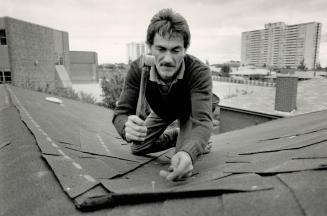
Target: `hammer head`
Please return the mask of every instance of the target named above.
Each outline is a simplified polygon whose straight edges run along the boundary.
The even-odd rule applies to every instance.
[[[152,55],[145,54],[144,56],[143,54],[142,62],[143,60],[143,65],[147,66],[151,66],[150,67],[154,65],[155,65],[155,57]]]

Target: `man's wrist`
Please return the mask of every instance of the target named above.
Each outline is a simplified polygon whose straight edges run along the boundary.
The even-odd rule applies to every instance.
[[[124,124],[121,136],[122,136],[123,139],[128,143],[133,142],[127,138],[126,135],[125,126],[126,128],[125,124]]]
[[[178,151],[183,154],[184,154],[187,159],[188,157],[188,159],[192,164],[193,165],[192,157],[191,156],[187,151],[181,150],[182,151]]]

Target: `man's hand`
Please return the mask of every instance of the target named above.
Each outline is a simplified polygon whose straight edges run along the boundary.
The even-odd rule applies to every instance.
[[[190,177],[192,174],[193,169],[192,160],[190,156],[187,152],[181,151],[179,152],[178,152],[173,156],[171,160],[171,164],[169,168],[169,171],[163,170],[160,171],[160,175],[170,181],[179,180],[184,179],[182,178]]]
[[[203,154],[207,154],[211,152],[212,145],[212,141],[209,140],[209,141],[205,148],[204,147],[204,151]]]
[[[130,142],[131,141],[144,141],[147,134],[147,129],[145,125],[145,121],[135,115],[130,115],[128,118],[127,122],[125,124],[125,133],[126,141]]]

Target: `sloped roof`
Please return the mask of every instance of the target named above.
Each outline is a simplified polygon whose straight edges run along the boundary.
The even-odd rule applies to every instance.
[[[118,137],[111,123],[112,111],[99,107],[65,99],[61,105],[44,100],[47,95],[15,87],[8,86],[13,105],[0,103],[0,129],[0,144],[5,143],[0,149],[0,185],[0,193],[6,195],[6,199],[0,199],[0,214],[14,213],[18,215],[77,215],[82,214],[81,210],[93,208],[105,208],[87,214],[98,215],[108,214],[117,215],[247,215],[324,215],[327,211],[325,203],[327,199],[327,110],[274,121],[236,131],[226,133],[212,137],[213,148],[211,153],[200,157],[195,166],[195,174],[185,181],[167,182],[159,176],[159,170],[168,168],[172,151],[160,153],[146,157],[134,156],[129,153],[129,146]],[[3,96],[4,89],[0,87],[0,96]],[[58,182],[62,190],[58,190]],[[72,202],[78,209],[73,208]]]

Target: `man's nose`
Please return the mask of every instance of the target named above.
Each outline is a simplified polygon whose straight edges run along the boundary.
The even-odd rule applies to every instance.
[[[170,52],[166,52],[164,56],[163,62],[170,63],[174,62],[173,61],[173,60],[172,56]]]

